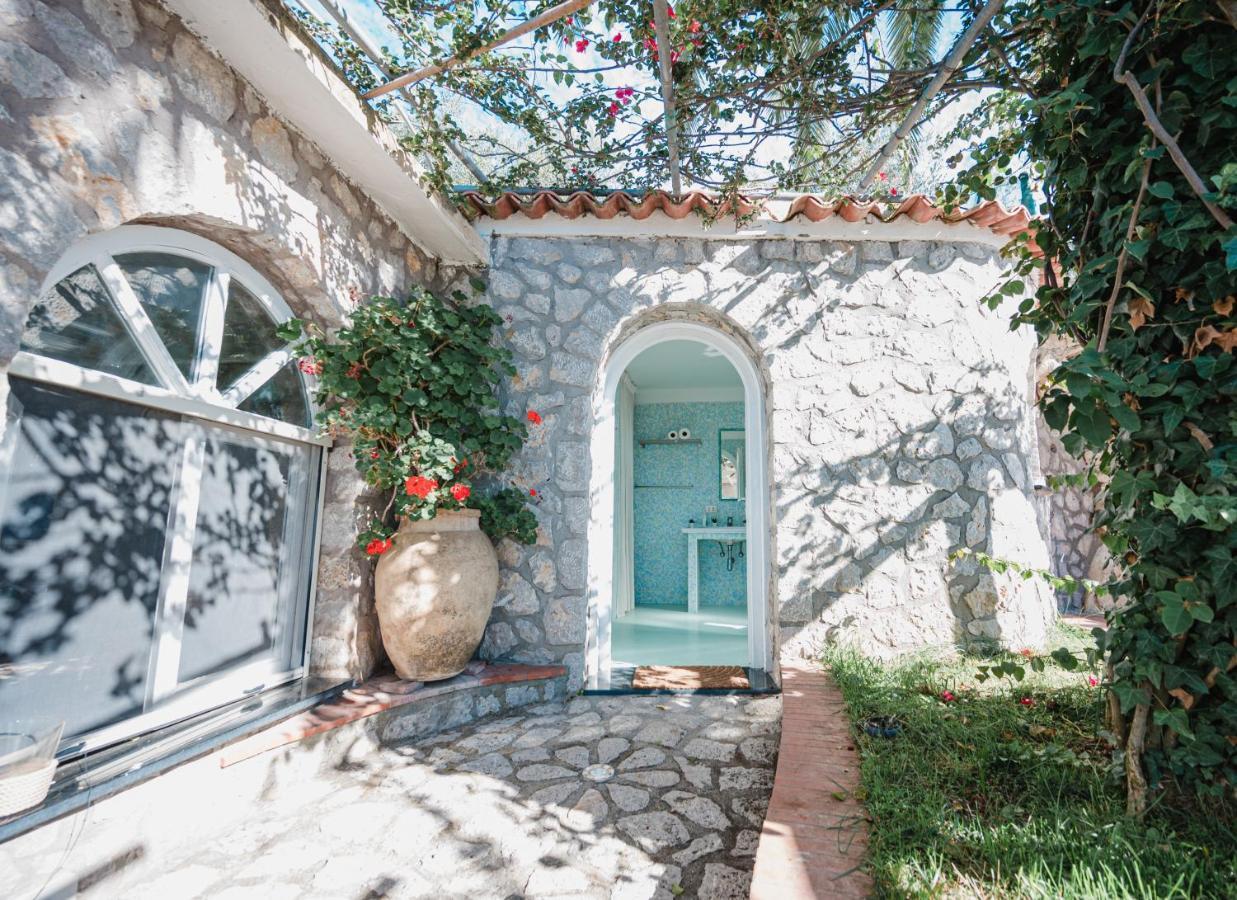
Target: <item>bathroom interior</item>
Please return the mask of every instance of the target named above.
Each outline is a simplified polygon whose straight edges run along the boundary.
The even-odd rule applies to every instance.
[[[689,666],[748,666],[745,449],[743,388],[737,371],[715,348],[689,340],[672,340],[649,347],[630,363],[621,381],[617,397],[615,593],[611,637],[611,660],[615,668],[652,665]]]

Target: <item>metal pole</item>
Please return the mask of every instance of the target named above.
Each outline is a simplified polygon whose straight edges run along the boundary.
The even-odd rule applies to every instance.
[[[671,49],[669,38],[669,18],[666,0],[654,0],[654,20],[662,94],[664,107],[672,193],[676,199],[682,195],[681,178],[678,148],[678,132],[673,91]]]
[[[558,5],[510,30],[496,40],[470,51],[462,56],[453,56],[442,62],[429,65],[413,72],[406,73],[364,94],[364,99],[371,99],[441,73],[470,59],[511,41],[579,10],[590,4],[591,0],[569,0]]]
[[[990,0],[973,21],[966,31],[961,35],[948,55],[942,62],[936,74],[923,91],[895,133],[884,146],[859,184],[859,192],[865,191],[910,132],[919,124],[919,120],[931,99],[957,70],[965,56],[980,34],[1003,5],[1004,0]]]

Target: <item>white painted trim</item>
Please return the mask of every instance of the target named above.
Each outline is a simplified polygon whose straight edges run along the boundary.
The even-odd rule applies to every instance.
[[[259,0],[163,0],[168,7],[253,86],[274,112],[314,142],[339,170],[374,200],[414,244],[448,263],[479,265],[487,263],[487,248],[466,219],[444,199],[422,186],[423,168],[402,146],[389,128],[328,63],[323,52],[308,39],[281,4]]]
[[[258,361],[248,370],[228,389],[222,395],[223,401],[230,406],[238,406],[251,396],[258,389],[277,374],[292,358],[292,352],[286,347],[272,352]]]
[[[164,387],[178,394],[186,395],[191,392],[189,384],[174,361],[120,267],[110,256],[101,254],[91,259],[113,301],[123,325],[139,348],[146,361]]]
[[[659,210],[641,221],[622,214],[607,220],[585,215],[572,219],[551,212],[535,220],[519,213],[504,219],[480,218],[476,224],[477,232],[488,241],[489,236],[581,238],[596,236],[626,238],[687,237],[708,240],[749,240],[772,239],[806,240],[879,241],[924,240],[965,243],[980,243],[999,248],[1007,244],[1010,238],[969,222],[945,223],[938,220],[920,223],[904,217],[888,223],[872,218],[852,224],[835,215],[818,223],[799,218],[784,223],[768,218],[759,218],[736,229],[734,218],[724,218],[708,227],[698,215],[675,220]]]
[[[309,429],[235,409],[228,408],[193,397],[180,395],[163,388],[132,381],[106,373],[79,367],[69,363],[21,351],[12,358],[9,368],[11,374],[131,403],[141,404],[174,414],[185,415],[271,437],[329,447],[330,441]]]
[[[741,402],[744,398],[743,386],[729,387],[669,388],[645,388],[636,390],[636,405],[672,403],[717,402]]]
[[[765,400],[760,374],[740,344],[729,335],[702,324],[687,322],[664,322],[646,326],[621,344],[605,363],[594,400],[594,413],[591,437],[590,520],[588,528],[588,552],[587,615],[591,630],[586,656],[586,680],[600,688],[608,688],[611,662],[611,610],[614,569],[615,408],[618,382],[637,355],[660,342],[687,339],[715,348],[733,365],[743,383],[747,460],[747,592],[749,665],[774,672],[769,631],[769,604],[772,600],[770,558],[770,488],[767,470]]]

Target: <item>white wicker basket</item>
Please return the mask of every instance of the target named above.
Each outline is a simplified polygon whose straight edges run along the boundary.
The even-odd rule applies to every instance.
[[[29,759],[0,771],[0,818],[11,815],[39,804],[44,800],[50,788],[57,766],[57,759]]]

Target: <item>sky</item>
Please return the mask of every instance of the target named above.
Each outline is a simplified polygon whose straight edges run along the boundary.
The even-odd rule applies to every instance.
[[[472,134],[495,134],[518,145],[522,144],[522,132],[502,122],[468,101],[449,94],[443,98],[444,105],[466,132]],[[636,100],[640,117],[647,119],[655,118],[661,113],[660,89],[654,74],[648,67],[630,67],[605,73],[609,87],[635,87],[644,98]],[[337,0],[348,11],[349,19],[379,45],[398,47],[401,41],[373,0]],[[951,129],[962,115],[971,110],[980,102],[979,94],[973,94],[954,104],[922,128],[923,146],[928,147]],[[947,53],[961,27],[961,14],[954,12],[947,15],[946,24],[936,50],[937,60]],[[765,163],[790,154],[790,142],[785,140],[771,140],[764,145],[759,162]],[[540,79],[553,101],[565,101],[574,89],[555,84],[549,73],[529,76]],[[590,49],[578,54],[573,47],[564,47],[565,55],[582,68],[604,64],[603,60]],[[291,0],[326,22],[334,22],[318,0]],[[530,45],[533,35],[517,40],[508,52],[517,53]],[[599,187],[623,188],[620,172]],[[924,175],[941,170],[940,160],[924,165]],[[621,24],[615,27],[628,40],[631,33]],[[619,134],[636,126],[619,122]],[[941,156],[967,148],[955,146]],[[473,180],[460,168],[461,179]],[[542,31],[537,36],[544,41],[546,32]]]

